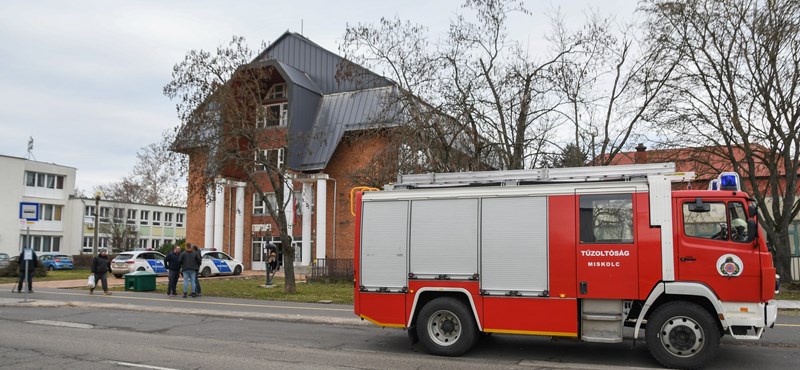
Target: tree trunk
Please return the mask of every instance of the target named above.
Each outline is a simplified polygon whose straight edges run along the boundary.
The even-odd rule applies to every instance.
[[[284,233],[281,234],[281,247],[283,255],[283,263],[285,278],[284,292],[292,294],[296,292],[296,288],[294,268],[295,252],[291,244],[291,237]]]
[[[775,248],[775,258],[777,270],[782,282],[788,282],[793,281],[791,267],[791,249],[788,230],[779,230],[781,231],[776,230],[776,236],[773,241],[773,245]]]

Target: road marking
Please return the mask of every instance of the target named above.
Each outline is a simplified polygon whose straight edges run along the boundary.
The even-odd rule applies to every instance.
[[[148,365],[132,363],[122,362],[115,362],[115,364],[123,366],[141,368],[160,370],[177,370],[179,369],[162,367]]]
[[[157,298],[135,297],[120,295],[111,295],[104,298],[115,299],[125,299],[151,301],[176,302],[180,302],[190,304],[203,304],[208,305],[231,306],[246,307],[269,308],[289,309],[300,310],[324,311],[353,312],[352,309],[343,309],[320,307],[283,306],[277,305],[269,305],[249,304],[237,303],[215,302],[196,300],[182,300]],[[47,294],[72,295],[79,296],[84,296],[86,294],[62,292],[44,292]]]
[[[43,320],[33,320],[31,321],[27,321],[27,323],[43,325],[74,328],[85,329],[90,329],[94,327],[93,325],[87,324],[68,322],[61,321]]]
[[[800,324],[775,324],[775,326],[794,327],[800,327]]]

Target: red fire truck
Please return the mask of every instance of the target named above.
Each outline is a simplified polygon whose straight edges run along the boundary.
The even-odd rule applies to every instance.
[[[355,261],[355,314],[379,326],[403,328],[432,355],[458,356],[472,348],[481,333],[519,334],[569,338],[589,342],[621,342],[624,334],[637,339],[641,328],[650,353],[665,367],[700,368],[716,355],[722,335],[744,340],[757,340],[776,320],[778,310],[773,299],[778,286],[772,260],[756,221],[756,209],[748,195],[741,191],[737,174],[723,173],[708,190],[673,190],[672,182],[691,182],[695,173],[676,173],[674,163],[598,167],[404,175],[381,191],[356,192],[355,201],[356,220]]]

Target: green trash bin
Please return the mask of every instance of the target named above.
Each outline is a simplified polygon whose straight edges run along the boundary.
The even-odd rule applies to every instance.
[[[135,271],[137,272],[129,273],[124,275],[125,283],[125,290],[142,291],[151,291],[155,290],[156,286],[156,274],[154,273],[143,271]]]

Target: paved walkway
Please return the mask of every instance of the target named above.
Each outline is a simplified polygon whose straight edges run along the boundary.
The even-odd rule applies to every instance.
[[[0,290],[0,307],[70,307],[123,310],[169,313],[184,313],[188,310],[196,314],[215,317],[229,317],[247,319],[318,323],[338,325],[369,325],[354,315],[352,305],[289,302],[211,297],[188,298],[170,297],[160,293],[144,292],[115,291],[110,297],[100,294],[90,295],[84,290],[67,289],[85,287],[86,279],[74,280],[34,282],[35,293],[28,294],[28,302],[24,301],[25,295],[9,291],[12,284],[2,284]],[[800,301],[778,300],[778,308],[782,310],[800,310]],[[263,276],[263,271],[244,271],[243,277]],[[124,279],[112,278],[108,282],[113,286],[124,286]],[[240,277],[212,277],[204,279],[228,279]],[[166,282],[166,277],[158,277],[158,282]],[[306,277],[299,275],[297,281],[304,281]]]

